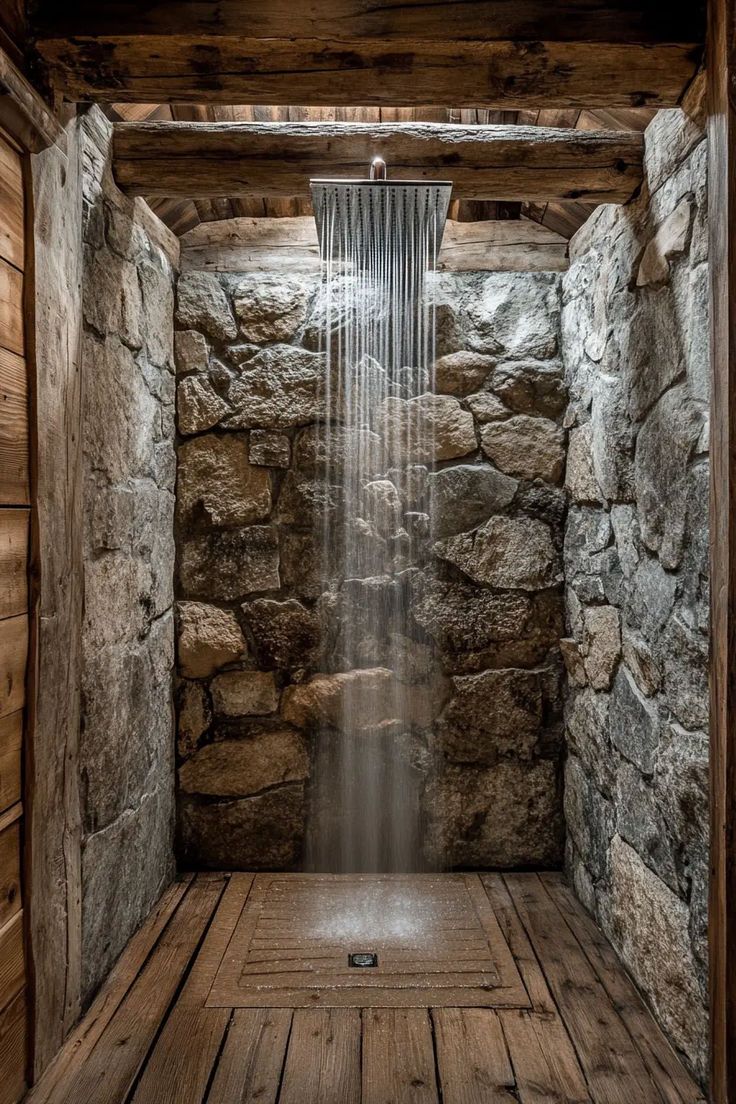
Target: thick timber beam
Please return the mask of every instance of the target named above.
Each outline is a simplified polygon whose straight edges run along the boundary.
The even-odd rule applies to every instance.
[[[114,131],[113,166],[118,187],[133,195],[200,198],[245,196],[309,196],[309,177],[365,177],[372,157],[379,154],[386,160],[391,177],[425,180],[452,179],[457,199],[536,200],[569,199],[591,202],[614,202],[627,200],[640,182],[643,141],[641,134],[622,132],[590,132],[532,127],[474,126],[415,124],[266,123],[220,124],[185,123],[118,123]]]
[[[659,0],[634,1],[571,0],[558,4],[540,0],[411,0],[399,4],[378,0],[309,0],[301,5],[291,0],[208,0],[99,3],[86,0],[68,6],[45,0],[37,6],[35,29],[38,51],[49,67],[53,85],[72,100],[338,105],[362,104],[527,107],[663,106],[676,103],[695,71],[703,40],[703,3],[677,0],[663,9]]]

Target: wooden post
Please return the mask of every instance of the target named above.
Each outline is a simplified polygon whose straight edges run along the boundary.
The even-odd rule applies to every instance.
[[[710,244],[712,397],[711,472],[711,865],[710,924],[711,1045],[711,1089],[713,1104],[733,1104],[736,1100],[736,106],[732,85],[736,74],[736,0],[712,0],[709,4],[708,52],[709,112],[709,224]]]

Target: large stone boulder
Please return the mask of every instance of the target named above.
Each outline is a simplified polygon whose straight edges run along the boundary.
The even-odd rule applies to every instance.
[[[249,437],[249,459],[252,464],[277,468],[288,469],[291,458],[291,442],[287,436],[266,430],[251,430]]]
[[[438,392],[462,397],[478,390],[483,384],[493,369],[495,362],[494,358],[473,351],[458,351],[438,358],[434,366],[435,388]]]
[[[258,343],[290,341],[305,321],[309,296],[308,289],[303,282],[278,274],[259,273],[239,278],[233,289],[233,304],[240,326],[240,332],[246,341]]]
[[[622,666],[618,671],[611,696],[610,727],[612,741],[622,754],[646,774],[652,774],[660,735],[660,720],[656,703],[642,695],[628,670]]]
[[[601,502],[601,494],[594,471],[592,452],[592,426],[590,422],[573,429],[569,432],[565,478],[565,486],[573,502],[580,504]]]
[[[256,715],[266,715],[275,711],[278,707],[279,695],[272,672],[234,670],[221,673],[214,678],[210,686],[213,708],[217,714],[230,717],[238,717]]]
[[[236,618],[230,611],[200,602],[181,602],[178,606],[178,659],[181,672],[185,677],[196,679],[206,678],[213,674],[221,667],[239,660],[246,654],[246,644]]]
[[[237,335],[237,329],[228,300],[222,287],[218,280],[213,274],[204,272],[187,272],[180,277],[177,287],[177,298],[175,319],[178,326],[185,330],[199,330],[215,340],[222,342],[235,339]]]
[[[226,428],[258,428],[279,430],[307,424],[325,416],[324,380],[325,376],[325,358],[323,354],[311,352],[288,345],[274,345],[264,349],[245,363],[239,376],[230,386],[228,399],[235,413],[223,423]]]
[[[502,420],[511,416],[512,412],[496,395],[489,391],[480,391],[474,394],[468,395],[464,404],[471,412],[478,423],[482,425],[494,421]]]
[[[525,361],[521,362],[504,362],[498,365],[493,375],[492,388],[496,395],[514,412],[554,418],[563,413],[567,404],[567,395],[562,376],[562,365],[557,361]]]
[[[177,692],[177,752],[181,758],[187,758],[197,747],[201,738],[210,726],[212,716],[206,688],[202,683],[188,680],[181,680]]]
[[[621,620],[619,610],[611,605],[591,607],[585,610],[582,651],[586,676],[591,686],[598,690],[609,690],[621,655]]]
[[[189,867],[219,870],[272,870],[293,869],[298,866],[303,850],[305,814],[305,786],[301,781],[272,788],[251,797],[221,801],[204,800],[183,795],[180,805],[179,829],[181,844],[181,860]]]
[[[439,720],[437,730],[445,757],[455,762],[492,764],[505,755],[529,759],[539,737],[542,721],[542,696],[539,672],[509,669],[485,671],[478,674],[452,677],[452,695]]]
[[[185,378],[178,384],[176,397],[178,429],[182,435],[188,435],[208,430],[217,424],[229,411],[229,405],[216,391],[207,377],[193,375]]]
[[[553,422],[546,418],[517,415],[504,421],[486,424],[481,431],[481,443],[483,451],[501,471],[527,479],[541,478],[554,484],[561,479],[565,462],[565,440],[563,431]]]
[[[248,526],[226,530],[219,530],[185,537],[181,543],[179,572],[182,591],[189,597],[205,595],[216,601],[229,602],[256,592],[273,590],[280,588],[279,565],[279,545],[277,530],[270,526]]]
[[[258,661],[265,666],[285,669],[308,668],[313,665],[320,638],[320,625],[318,615],[296,599],[292,598],[281,601],[272,599],[257,599],[244,605],[242,609],[244,620],[251,632]]]
[[[481,869],[556,866],[562,859],[564,834],[557,763],[548,759],[529,763],[509,759],[481,769],[465,766],[448,766],[430,792],[429,805],[443,817],[447,864],[451,867]]]
[[[208,367],[208,347],[205,337],[195,330],[181,330],[174,333],[174,354],[177,374],[196,372],[205,373]]]
[[[469,298],[465,309],[467,342],[469,348],[518,360],[529,358],[545,359],[555,356],[558,350],[559,328],[559,278],[550,274],[506,273],[498,272],[475,278],[473,295]]]
[[[179,787],[183,793],[214,797],[243,797],[253,795],[275,786],[305,780],[309,773],[308,749],[302,736],[291,729],[266,729],[246,738],[227,739],[206,745],[193,755],[179,770]]]
[[[505,509],[512,501],[518,488],[518,481],[484,464],[462,464],[445,468],[428,476],[428,481],[431,527],[435,536],[439,538],[451,536],[472,529],[488,520],[489,516]]]
[[[458,400],[450,396],[427,393],[408,400],[394,397],[385,398],[378,406],[374,420],[374,428],[381,433],[390,462],[422,463],[459,458],[477,449],[473,418],[469,411],[463,410]]]
[[[305,474],[320,475],[330,478],[355,470],[359,467],[362,475],[375,477],[382,473],[386,459],[380,434],[367,429],[354,427],[348,428],[338,424],[308,426],[298,434],[294,449],[294,459],[296,467]]]
[[[453,564],[473,580],[495,587],[531,591],[557,586],[562,580],[560,558],[552,540],[550,528],[545,523],[532,519],[520,519],[495,516],[479,529],[440,541],[434,547],[436,556]]]
[[[423,729],[430,725],[441,707],[441,702],[436,699],[439,686],[431,685],[407,696],[401,688],[396,675],[386,668],[367,668],[333,674],[318,674],[304,684],[287,687],[282,697],[281,714],[287,722],[301,728],[311,728],[322,725],[343,730],[347,725],[366,731],[378,727],[392,727],[404,722]],[[407,705],[409,709],[408,718],[402,714]]]
[[[213,526],[242,526],[267,518],[271,509],[271,489],[269,475],[263,468],[253,466],[249,463],[247,442],[244,436],[233,434],[225,436],[209,434],[181,444],[178,451],[178,477],[177,514],[179,524],[185,528],[198,522]]]

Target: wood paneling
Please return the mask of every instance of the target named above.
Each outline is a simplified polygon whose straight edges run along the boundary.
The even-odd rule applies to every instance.
[[[30,502],[29,467],[28,385],[26,363],[24,359],[0,347],[0,503],[10,505],[25,505]]]
[[[309,177],[364,177],[374,155],[379,151],[390,167],[392,177],[433,181],[447,174],[453,181],[453,194],[462,198],[516,200],[567,198],[599,202],[626,200],[641,181],[643,141],[639,133],[592,133],[533,127],[460,127],[428,124],[270,123],[115,123],[113,161],[116,182],[123,190],[136,195],[208,197],[246,195],[309,196]]]
[[[0,47],[0,126],[25,150],[38,151],[63,140],[63,130],[57,118],[37,91],[6,52]]]
[[[23,1096],[26,1086],[25,1074],[26,1066],[26,1031],[27,1013],[25,992],[23,990],[4,1011],[0,1012],[0,1069],[2,1073],[0,1080],[0,1104],[15,1104]]]
[[[711,1022],[711,1082],[714,1104],[731,1104],[736,1097],[736,105],[733,88],[736,77],[736,0],[713,0],[708,6],[709,22],[707,70],[708,82],[708,183],[712,400],[711,405],[711,712],[710,717],[711,809],[710,980]]]
[[[23,274],[0,257],[0,346],[21,356],[24,352],[23,297]]]
[[[30,511],[26,509],[9,509],[0,507],[0,620],[26,612],[28,608],[28,566]]]
[[[22,708],[25,702],[25,679],[28,644],[28,615],[20,615],[0,621],[0,719]]]
[[[21,710],[0,719],[0,814],[21,800],[21,767],[23,732],[23,715]]]
[[[22,811],[20,806],[15,806],[0,817],[0,927],[4,926],[21,908],[20,853],[20,820]]]
[[[23,914],[22,909],[6,923],[0,930],[0,1012],[23,990],[25,976],[24,959]]]
[[[22,271],[24,265],[24,212],[22,164],[20,152],[0,134],[0,257]]]

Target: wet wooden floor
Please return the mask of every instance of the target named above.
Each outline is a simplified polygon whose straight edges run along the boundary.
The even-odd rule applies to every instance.
[[[300,875],[198,874],[175,883],[127,949],[88,1014],[28,1101],[34,1104],[494,1104],[696,1104],[704,1099],[674,1054],[608,944],[557,874],[332,877]],[[376,955],[376,966],[358,968],[348,965],[351,952]]]

